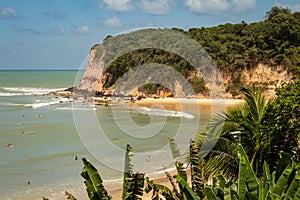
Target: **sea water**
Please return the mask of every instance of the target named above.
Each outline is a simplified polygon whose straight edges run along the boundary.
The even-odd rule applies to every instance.
[[[152,174],[158,173],[164,167],[171,167],[170,163],[171,155],[167,143],[168,139],[180,135],[176,141],[179,145],[188,145],[188,141],[193,138],[196,131],[206,129],[211,116],[207,113],[197,117],[197,110],[189,109],[182,111],[166,110],[161,107],[133,107],[126,104],[109,107],[103,106],[96,106],[84,100],[75,101],[49,94],[50,92],[67,88],[77,84],[82,76],[83,71],[0,71],[0,199],[39,199],[44,196],[54,199],[64,199],[64,190],[76,193],[84,193],[83,179],[79,176],[83,165],[81,161],[83,157],[89,158],[98,169],[106,183],[117,181],[121,180],[124,158],[124,150],[127,144],[131,144],[135,151],[135,170]],[[145,160],[147,156],[151,157],[151,162]]]

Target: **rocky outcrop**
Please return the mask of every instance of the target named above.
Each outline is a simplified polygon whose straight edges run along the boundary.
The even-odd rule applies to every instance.
[[[94,46],[90,51],[90,54],[87,68],[79,85],[77,89],[80,91],[84,91],[93,92],[100,91],[104,88],[102,88],[103,84],[101,83],[103,71],[104,69],[104,61],[103,59],[105,55],[105,51],[103,50],[101,45],[96,45],[98,46]]]

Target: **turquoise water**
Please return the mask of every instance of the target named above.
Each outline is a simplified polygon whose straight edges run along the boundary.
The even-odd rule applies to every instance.
[[[74,101],[51,95],[48,93],[58,89],[67,88],[77,84],[84,72],[70,71],[0,71],[0,199],[38,199],[42,196],[46,196],[52,199],[64,199],[63,192],[67,190],[76,194],[85,192],[80,174],[82,166],[80,159],[85,156],[94,163],[100,171],[103,178],[109,182],[121,179],[124,159],[124,147],[129,143],[133,146],[135,153],[135,170],[152,174],[158,173],[163,165],[171,167],[171,155],[168,145],[168,138],[175,138],[180,148],[185,149],[189,141],[198,130],[205,129],[211,116],[207,114],[197,115],[198,110],[189,104],[182,112],[166,110],[161,107],[150,108],[140,107],[129,107],[125,104],[110,107],[96,106],[83,100]],[[145,162],[147,156],[151,156],[151,163]],[[76,154],[79,160],[72,160]]]

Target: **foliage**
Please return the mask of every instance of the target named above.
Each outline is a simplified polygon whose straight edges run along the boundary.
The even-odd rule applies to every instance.
[[[72,194],[66,191],[65,190],[65,195],[66,195],[68,200],[77,200]]]
[[[228,177],[237,178],[237,166],[235,162],[237,155],[235,150],[238,143],[241,143],[244,147],[248,155],[251,159],[251,164],[257,173],[261,173],[259,171],[264,161],[262,155],[267,151],[269,135],[261,133],[262,125],[262,119],[264,115],[264,111],[267,104],[261,91],[257,89],[250,90],[243,87],[242,91],[245,98],[245,103],[229,109],[224,113],[214,117],[209,131],[208,136],[214,135],[215,137],[208,138],[204,137],[198,137],[198,143],[202,145],[202,149],[207,149],[210,151],[207,155],[203,155],[207,161],[206,166],[207,172],[215,174],[222,172]],[[213,149],[213,145],[215,144]]]
[[[87,159],[83,158],[84,167],[82,171],[81,176],[85,179],[84,183],[86,187],[86,190],[90,199],[93,200],[101,199],[106,200],[111,199],[111,196],[109,196],[102,183],[104,183],[103,182],[97,170]]]
[[[263,130],[264,133],[268,133],[274,136],[270,142],[271,146],[271,150],[267,156],[268,158],[268,162],[273,161],[279,160],[279,156],[275,152],[282,151],[287,152],[293,156],[293,159],[299,161],[300,149],[299,145],[300,135],[300,80],[297,80],[291,83],[284,84],[282,88],[277,90],[275,99],[269,103],[266,109],[266,113],[263,119],[263,123],[265,127]]]
[[[144,173],[133,173],[133,150],[131,146],[127,144],[126,148],[125,161],[124,166],[123,185],[122,200],[129,200],[142,199],[139,197],[143,195],[144,179]],[[88,195],[91,200],[108,199],[112,199],[105,189],[102,183],[102,180],[96,169],[87,159],[83,158],[84,167],[81,175],[84,177]]]
[[[129,200],[142,199],[139,197],[143,195],[144,179],[144,174],[142,173],[134,173],[133,170],[133,157],[134,155],[132,147],[128,144],[126,147],[125,162],[124,167],[123,184],[122,199],[125,200]]]
[[[267,14],[266,20],[249,24],[242,22],[238,24],[226,24],[208,28],[192,28],[187,31],[186,34],[200,43],[217,63],[220,70],[227,75],[231,75],[232,80],[230,80],[229,91],[233,92],[240,88],[243,84],[240,79],[241,70],[254,68],[259,63],[275,66],[280,65],[285,67],[287,71],[292,73],[295,76],[299,76],[300,70],[300,53],[300,27],[299,12],[292,13],[288,8],[273,7]]]
[[[264,176],[260,179],[257,178],[250,163],[247,155],[242,145],[238,143],[237,147],[239,168],[239,177],[238,181],[227,181],[222,175],[218,175],[218,183],[210,186],[205,184],[205,191],[207,199],[267,199],[271,200],[276,199],[293,199],[293,196],[296,197],[300,191],[299,184],[299,166],[295,163],[284,166],[284,170],[280,173],[280,177],[275,181],[275,171],[271,174],[267,163],[264,163]]]

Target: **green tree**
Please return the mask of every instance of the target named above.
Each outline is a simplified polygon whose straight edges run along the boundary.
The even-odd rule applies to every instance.
[[[296,80],[296,81],[292,83],[288,83],[284,84],[282,88],[278,89],[276,93],[276,98],[268,104],[265,114],[262,121],[264,128],[262,129],[262,133],[271,135],[270,140],[270,144],[268,153],[263,156],[267,158],[268,163],[279,160],[279,156],[277,152],[283,151],[288,153],[292,155],[293,159],[299,161],[300,159],[300,149],[299,145],[300,137],[300,80]],[[269,166],[273,169],[274,165]]]
[[[265,152],[269,150],[269,134],[261,131],[263,127],[262,120],[265,113],[267,102],[264,97],[261,90],[257,89],[252,90],[243,88],[241,90],[244,96],[245,103],[242,104],[228,110],[223,114],[215,116],[208,135],[220,136],[216,138],[212,138],[212,140],[218,140],[213,150],[206,155],[205,159],[209,161],[208,170],[212,170],[212,172],[216,172],[216,170],[221,170],[228,173],[231,177],[237,170],[233,168],[234,164],[234,158],[236,158],[235,145],[241,143],[244,147],[250,159],[252,166],[257,174],[262,174],[259,171],[263,165]],[[199,142],[203,145],[208,142],[212,142],[211,139],[202,138]],[[232,163],[232,165],[226,164],[227,163]]]

